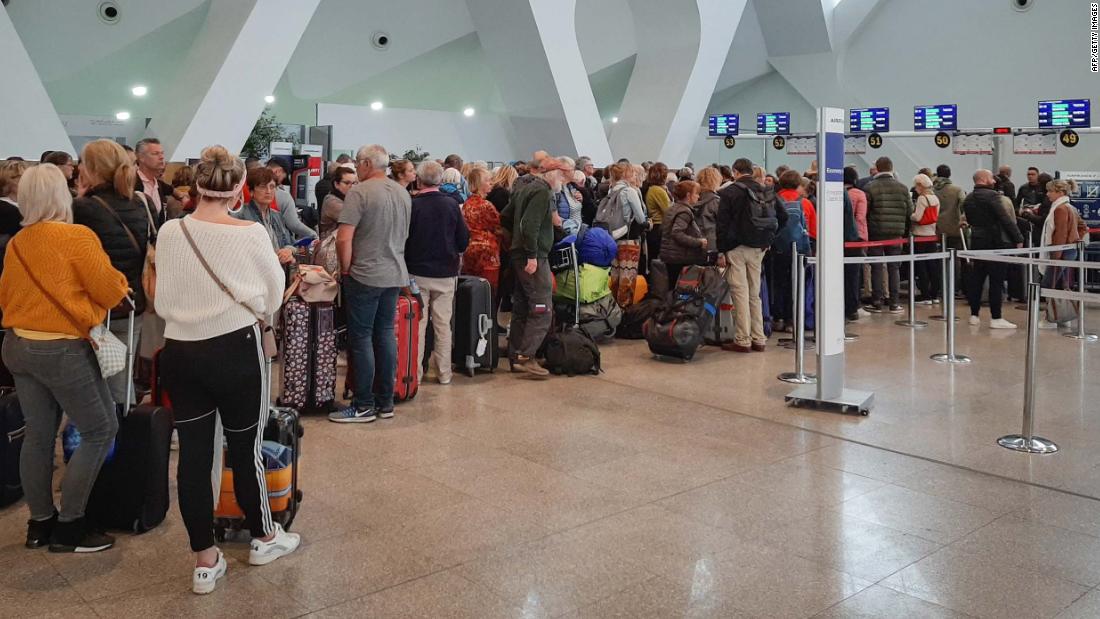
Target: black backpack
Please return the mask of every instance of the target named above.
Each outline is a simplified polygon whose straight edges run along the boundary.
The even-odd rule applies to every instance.
[[[737,182],[733,185],[744,191],[748,199],[749,215],[749,224],[746,229],[739,232],[746,238],[737,238],[740,243],[750,247],[766,249],[772,246],[778,234],[778,220],[776,214],[777,207],[775,193],[765,188],[764,194],[759,194],[743,183]]]
[[[598,345],[584,329],[571,325],[567,325],[559,332],[551,333],[544,344],[545,348],[545,368],[553,374],[571,376],[589,374],[599,374],[601,370],[601,357]]]

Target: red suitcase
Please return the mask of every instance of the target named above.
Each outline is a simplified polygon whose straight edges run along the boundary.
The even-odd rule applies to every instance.
[[[396,402],[412,399],[418,391],[419,379],[417,368],[417,359],[419,358],[418,337],[419,324],[422,317],[422,307],[419,299],[403,289],[398,299],[395,315],[395,333],[397,344],[397,364],[394,391]],[[353,357],[348,350],[344,397],[350,400],[355,390]]]

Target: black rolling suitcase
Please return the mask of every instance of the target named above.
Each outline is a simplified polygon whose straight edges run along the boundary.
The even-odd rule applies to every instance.
[[[20,499],[23,495],[19,467],[20,455],[25,429],[25,425],[19,401],[14,391],[5,388],[0,390],[0,506],[6,506]]]
[[[477,369],[486,369],[491,372],[496,369],[499,355],[495,315],[493,307],[492,288],[486,279],[474,276],[460,275],[457,282],[452,327],[453,336],[452,359],[457,368],[464,371],[472,377]]]
[[[171,436],[174,425],[171,410],[160,406],[142,405],[131,408],[131,402],[126,401],[115,442],[115,457],[101,468],[86,507],[86,516],[102,528],[129,530],[139,533],[147,531],[163,522],[170,504],[168,483]],[[129,381],[133,383],[134,355],[128,356],[127,373]],[[131,311],[128,344],[133,352],[133,315]]]

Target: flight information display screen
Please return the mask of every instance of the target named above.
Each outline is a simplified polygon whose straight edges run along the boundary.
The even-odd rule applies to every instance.
[[[890,127],[890,115],[889,108],[883,107],[879,108],[871,108],[851,109],[849,112],[850,133],[857,133],[888,132]]]
[[[1039,101],[1038,106],[1038,127],[1043,128],[1091,127],[1090,99],[1074,99],[1072,100],[1061,100]]]
[[[790,132],[790,112],[778,112],[776,113],[758,113],[757,118],[757,134],[762,135],[788,135]]]
[[[914,130],[919,131],[952,131],[958,129],[957,108],[956,104],[916,106],[914,107]]]
[[[726,114],[722,115],[713,115],[709,116],[708,128],[710,137],[721,137],[738,135],[739,129],[739,115],[735,114]]]

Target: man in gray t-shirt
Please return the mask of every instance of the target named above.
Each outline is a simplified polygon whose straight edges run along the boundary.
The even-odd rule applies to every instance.
[[[404,257],[404,247],[408,234],[412,200],[405,188],[384,176],[389,158],[385,149],[377,144],[359,148],[356,159],[356,170],[360,182],[347,193],[337,229],[337,250],[340,261],[348,326],[349,372],[354,384],[354,398],[348,407],[330,414],[330,421],[341,423],[365,423],[393,417],[397,352],[394,325],[399,293],[409,280]]]

